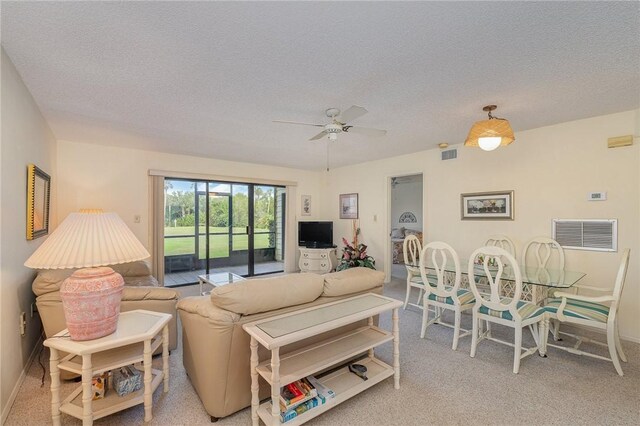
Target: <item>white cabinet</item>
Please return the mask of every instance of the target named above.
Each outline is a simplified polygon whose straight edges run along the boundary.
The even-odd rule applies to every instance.
[[[299,247],[300,255],[299,265],[301,272],[326,273],[333,271],[336,267],[338,263],[336,252],[336,248],[311,248]]]

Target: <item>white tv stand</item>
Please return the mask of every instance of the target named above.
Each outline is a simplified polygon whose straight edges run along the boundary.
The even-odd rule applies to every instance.
[[[321,274],[331,272],[337,267],[338,263],[336,252],[336,248],[313,248],[299,247],[300,255],[299,265],[301,272],[312,272]]]

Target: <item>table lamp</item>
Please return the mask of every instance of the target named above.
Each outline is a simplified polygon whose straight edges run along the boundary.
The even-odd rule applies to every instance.
[[[60,293],[67,326],[72,340],[91,340],[111,334],[116,330],[124,284],[122,276],[107,266],[141,260],[150,256],[148,252],[122,220],[116,213],[105,213],[101,210],[83,210],[78,213],[71,213],[30,257],[23,265],[33,269],[57,269],[80,268],[62,283]]]

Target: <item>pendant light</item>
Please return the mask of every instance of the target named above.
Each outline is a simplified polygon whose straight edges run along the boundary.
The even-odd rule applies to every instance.
[[[515,140],[514,133],[507,119],[495,117],[491,113],[498,107],[495,105],[487,105],[482,110],[488,113],[488,120],[477,121],[472,127],[469,133],[464,145],[473,147],[477,146],[486,151],[490,151],[494,150],[500,146],[507,146]]]

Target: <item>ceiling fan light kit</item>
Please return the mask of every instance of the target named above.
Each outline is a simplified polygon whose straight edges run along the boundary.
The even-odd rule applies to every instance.
[[[516,139],[508,120],[493,116],[492,113],[497,107],[496,105],[487,105],[482,110],[488,113],[488,119],[476,122],[472,127],[464,144],[465,146],[478,147],[486,151],[491,151],[496,149],[501,146],[505,146],[510,144]]]

